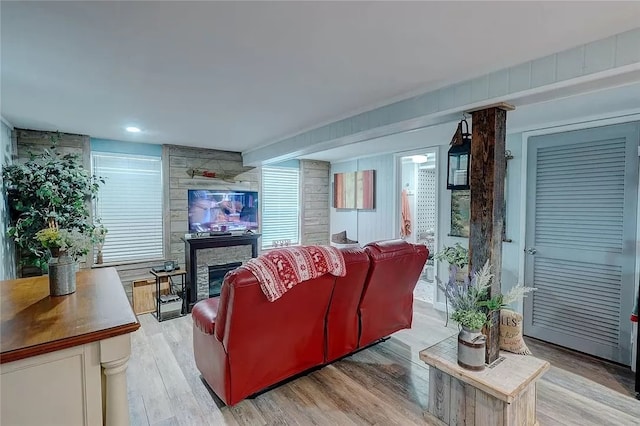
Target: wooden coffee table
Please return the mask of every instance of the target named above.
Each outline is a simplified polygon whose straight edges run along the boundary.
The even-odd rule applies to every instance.
[[[457,425],[472,424],[476,426],[517,425],[537,425],[536,414],[536,382],[550,367],[549,362],[531,356],[519,355],[501,351],[499,360],[480,372],[464,369],[457,364],[457,336],[452,336],[435,345],[421,351],[420,359],[430,366],[429,379],[429,395],[428,410],[424,416],[437,424]]]

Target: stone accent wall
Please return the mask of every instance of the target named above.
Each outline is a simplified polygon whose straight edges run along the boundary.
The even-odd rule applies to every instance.
[[[260,170],[243,166],[241,153],[235,152],[185,147],[166,144],[163,148],[163,183],[165,194],[165,217],[164,222],[165,236],[165,257],[178,261],[184,268],[185,256],[185,243],[181,240],[188,231],[188,189],[219,189],[259,191],[260,185]],[[237,176],[233,179],[226,180],[196,176],[192,178],[188,173],[189,169],[207,170]]]
[[[322,161],[308,160],[300,160],[300,169],[301,243],[304,245],[311,245],[315,244],[324,245],[328,245],[330,237],[329,216],[329,211],[330,205],[329,200],[330,192],[329,188],[330,182],[330,163]]]
[[[231,263],[239,262],[243,263],[251,259],[252,251],[251,245],[239,245],[241,246],[218,247],[196,250],[197,276],[197,300],[209,298],[209,267],[223,265]]]

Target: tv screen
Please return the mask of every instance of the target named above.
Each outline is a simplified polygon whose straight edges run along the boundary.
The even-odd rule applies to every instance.
[[[189,232],[216,232],[258,230],[258,193],[254,191],[216,190],[188,190],[188,212]]]

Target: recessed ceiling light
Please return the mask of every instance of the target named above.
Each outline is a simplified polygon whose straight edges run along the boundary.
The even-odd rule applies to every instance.
[[[126,131],[133,133],[137,133],[141,132],[141,129],[137,127],[129,126],[130,127],[126,127]]]

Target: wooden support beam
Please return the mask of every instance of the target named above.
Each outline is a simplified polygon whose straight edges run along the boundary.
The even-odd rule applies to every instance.
[[[470,208],[469,271],[478,270],[489,260],[494,277],[490,291],[490,296],[501,292],[502,243],[504,220],[504,195],[506,167],[505,150],[506,124],[506,110],[498,107],[472,112],[472,132],[470,177],[471,203]],[[490,363],[496,360],[499,354],[499,318],[494,315],[488,332],[486,362]]]
[[[498,108],[486,109],[472,113],[472,134],[470,176],[471,202],[470,209],[470,270],[480,269],[488,259],[496,278],[491,289],[492,294],[500,292],[500,277],[502,253],[502,235],[504,223],[504,189],[506,168],[505,151],[506,119],[506,111]]]
[[[474,112],[491,109],[494,108],[500,109],[506,111],[511,111],[515,110],[515,106],[506,102],[497,102],[499,103],[495,103],[468,110],[464,111],[466,112],[464,113],[471,114]]]

